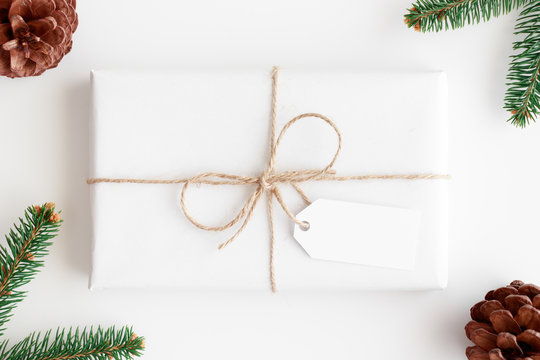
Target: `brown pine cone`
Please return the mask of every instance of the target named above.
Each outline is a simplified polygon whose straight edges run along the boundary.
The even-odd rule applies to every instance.
[[[525,284],[520,281],[514,281],[508,286],[493,290],[487,293],[484,300],[471,307],[471,320],[465,327],[466,336],[476,345],[467,348],[466,353],[469,360],[540,360],[540,287],[532,284]]]
[[[0,75],[7,76],[13,78],[19,77],[36,76],[42,74],[45,70],[56,67],[62,58],[72,49],[72,36],[78,25],[78,17],[76,11],[76,0],[0,0]]]

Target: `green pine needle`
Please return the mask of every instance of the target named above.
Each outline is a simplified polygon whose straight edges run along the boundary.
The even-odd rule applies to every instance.
[[[405,22],[409,27],[413,27],[418,31],[438,31],[458,28],[483,21],[487,21],[491,18],[505,14],[521,6],[531,0],[429,0],[418,0],[405,16]]]
[[[3,349],[0,353],[0,359],[19,360],[25,359],[42,360],[55,360],[82,359],[95,360],[130,359],[139,356],[144,348],[144,338],[135,335],[131,328],[124,327],[118,330],[113,327],[105,330],[101,328],[94,329],[57,330],[54,335],[51,330],[42,335],[38,334],[32,334],[8,350]]]
[[[513,113],[509,121],[513,124],[519,127],[524,127],[540,113],[540,81],[539,77],[540,65],[540,1],[533,1],[524,8],[519,17],[518,22],[515,28],[515,35],[524,36],[523,40],[514,43],[514,50],[520,52],[512,57],[509,73],[507,77],[509,81],[508,88],[505,99],[505,108]]]
[[[512,113],[509,122],[518,127],[525,127],[540,114],[540,85],[539,81],[540,63],[540,0],[418,0],[405,16],[405,23],[416,30],[422,32],[454,29],[483,21],[505,14],[517,8],[524,6],[515,29],[515,35],[524,36],[523,40],[514,43],[514,50],[519,51],[512,58],[508,75],[508,87],[505,98],[504,108]]]
[[[23,216],[6,237],[7,246],[0,245],[0,328],[0,337],[5,329],[5,325],[17,304],[22,301],[25,295],[19,288],[32,280],[38,272],[43,263],[40,259],[47,255],[51,241],[56,235],[62,222],[52,203],[48,203],[41,206],[29,207]],[[8,348],[8,340],[0,341],[0,360],[67,360],[71,359],[88,360],[132,359],[140,355],[145,347],[144,338],[134,334],[131,328],[123,327],[118,330],[114,328],[103,329],[99,327],[95,330],[91,329],[57,330],[54,335],[51,330],[42,335],[34,333],[13,346]]]
[[[43,261],[37,260],[48,254],[47,248],[51,245],[50,240],[57,234],[61,221],[54,211],[54,205],[46,204],[41,207],[29,207],[24,214],[24,219],[20,218],[20,225],[15,225],[6,237],[7,247],[0,245],[0,336],[3,335],[4,327],[17,303],[23,300],[25,293],[17,289],[31,281],[43,265]]]

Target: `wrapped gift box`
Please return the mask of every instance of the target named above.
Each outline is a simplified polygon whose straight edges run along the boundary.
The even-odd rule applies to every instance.
[[[190,177],[208,171],[251,176],[258,176],[265,169],[268,157],[271,81],[269,69],[239,71],[191,71],[163,74],[94,71],[92,77],[93,88],[92,155],[90,177],[166,179]],[[268,290],[269,227],[263,198],[245,230],[230,246],[221,251],[216,248],[235,231],[211,232],[198,229],[186,219],[180,208],[179,197],[182,185],[97,183],[90,186],[93,221],[93,264],[90,288],[159,286],[195,290]],[[340,175],[424,173],[447,174],[446,79],[444,73],[367,73],[351,71],[297,71],[282,69],[280,73],[277,118],[278,128],[300,113],[316,112],[332,118],[343,134],[343,150],[334,168]],[[301,185],[311,199],[325,198],[416,210],[422,214],[413,270],[401,270],[311,259],[293,237],[293,225],[277,206],[275,212],[276,254],[276,279],[280,290],[318,290],[393,289],[421,290],[445,288],[447,280],[447,180],[373,180],[338,182],[309,182]],[[292,128],[279,149],[276,168],[280,170],[323,168],[335,153],[335,134],[321,123],[306,121]],[[191,186],[187,198],[192,214],[205,223],[218,224],[231,220],[253,190],[252,186],[203,186]],[[297,194],[284,184],[281,189],[288,205],[296,214],[306,206]]]

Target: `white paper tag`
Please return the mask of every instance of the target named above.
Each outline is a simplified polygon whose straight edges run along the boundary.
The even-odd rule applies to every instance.
[[[294,232],[294,237],[312,258],[317,259],[408,270],[414,269],[420,223],[420,213],[416,211],[405,209],[323,199],[318,199],[297,215],[298,219],[309,223],[309,229],[305,230],[296,225]]]

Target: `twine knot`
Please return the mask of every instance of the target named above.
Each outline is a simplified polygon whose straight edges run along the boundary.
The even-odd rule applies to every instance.
[[[273,174],[271,174],[267,171],[266,171],[262,173],[262,174],[259,178],[259,183],[262,188],[266,191],[271,191],[275,186],[275,181],[273,177]]]

